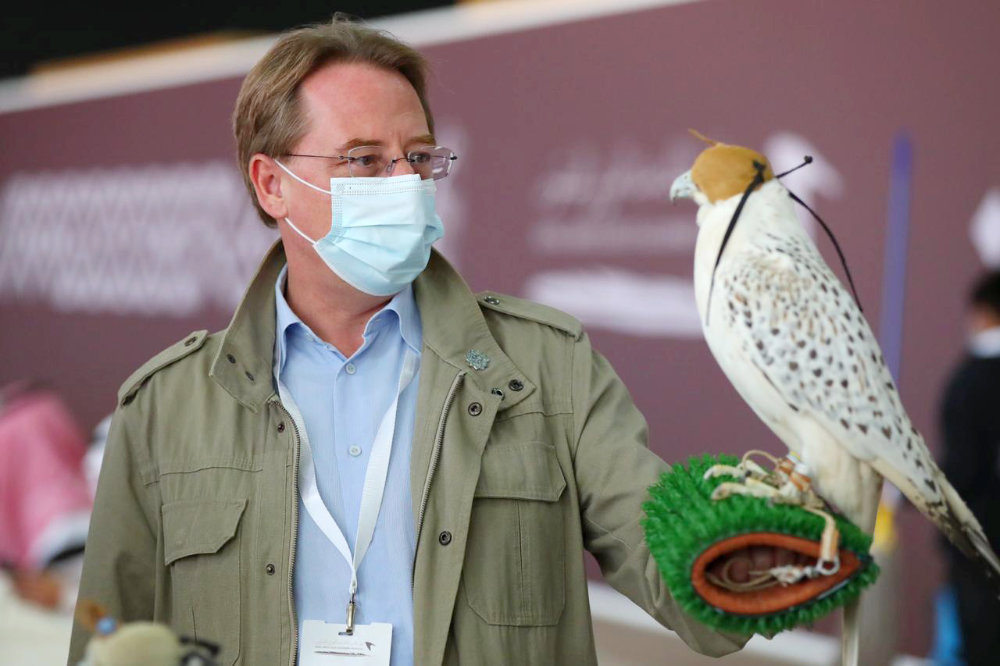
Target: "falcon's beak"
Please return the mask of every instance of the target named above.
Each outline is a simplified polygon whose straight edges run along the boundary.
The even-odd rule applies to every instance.
[[[695,192],[695,186],[692,180],[691,171],[689,170],[679,176],[674,180],[670,189],[670,195],[671,203],[673,203],[679,198],[685,198],[692,199]]]

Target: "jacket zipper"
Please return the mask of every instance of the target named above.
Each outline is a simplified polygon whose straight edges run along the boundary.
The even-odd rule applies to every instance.
[[[422,531],[423,521],[431,484],[438,464],[442,444],[446,419],[456,395],[458,388],[466,373],[462,371],[456,376],[447,395],[442,411],[436,434],[429,468],[423,491],[418,514],[417,531],[418,542]],[[411,587],[415,586],[415,581],[411,575]]]
[[[277,399],[275,402],[285,414],[292,426],[295,438],[295,446],[293,454],[293,474],[292,519],[291,540],[288,565],[288,598],[291,621],[291,648],[289,666],[295,666],[296,660],[298,633],[297,635],[297,618],[293,598],[293,570],[297,543],[298,511],[298,497],[299,493],[298,476],[300,445],[300,435],[297,423],[281,402]]]

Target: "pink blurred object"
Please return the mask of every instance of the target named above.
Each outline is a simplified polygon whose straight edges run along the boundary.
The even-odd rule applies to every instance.
[[[7,387],[0,396],[0,562],[19,568],[43,569],[54,556],[70,548],[81,546],[85,542],[92,502],[81,464],[87,446],[86,441],[69,411],[57,395],[48,390]]]

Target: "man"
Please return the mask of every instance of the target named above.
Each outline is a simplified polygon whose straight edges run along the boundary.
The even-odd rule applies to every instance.
[[[944,437],[944,455],[942,468],[956,490],[982,522],[982,526],[994,549],[1000,548],[1000,508],[995,494],[1000,485],[1000,419],[997,400],[1000,395],[1000,270],[981,276],[970,292],[967,326],[970,335],[967,354],[951,376],[942,401],[941,424]],[[1000,650],[1000,634],[997,630],[1000,616],[1000,603],[992,586],[984,585],[980,571],[956,549],[946,545],[949,553],[949,578],[955,592],[966,666],[995,664]]]
[[[681,613],[668,594],[645,545],[639,522],[647,489],[666,466],[646,448],[646,426],[622,383],[571,317],[550,308],[495,294],[474,295],[442,257],[429,249],[443,231],[433,207],[433,190],[454,161],[451,151],[436,145],[425,91],[423,58],[411,48],[364,26],[338,20],[285,34],[250,72],[241,89],[233,118],[241,168],[262,219],[280,230],[281,240],[266,257],[226,331],[193,333],[143,366],[123,386],[111,431],[87,549],[80,599],[97,600],[119,619],[152,618],[190,636],[219,642],[221,664],[309,664],[319,650],[317,635],[376,635],[390,624],[392,664],[594,664],[595,660],[582,548],[593,552],[607,580],[700,652],[718,655],[740,648],[746,638],[716,633]],[[79,659],[86,637],[75,631],[69,661]]]

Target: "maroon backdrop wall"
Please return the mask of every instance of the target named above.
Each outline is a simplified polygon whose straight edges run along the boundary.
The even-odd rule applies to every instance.
[[[690,278],[695,231],[693,206],[669,207],[666,190],[700,150],[685,130],[693,126],[711,137],[765,149],[777,169],[793,166],[807,152],[818,162],[787,180],[837,231],[871,322],[877,324],[880,305],[892,137],[902,129],[912,138],[915,154],[901,389],[910,414],[936,450],[935,408],[942,383],[962,344],[962,299],[981,262],[970,236],[970,222],[1000,184],[1000,89],[996,84],[1000,4],[849,0],[839,3],[720,0],[700,2],[428,46],[435,73],[431,92],[441,140],[461,154],[456,173],[439,187],[440,209],[449,233],[442,247],[473,286],[537,298],[577,314],[587,325],[596,346],[611,359],[651,424],[651,447],[669,461],[704,451],[780,450],[775,440],[744,405],[713,362],[697,328]],[[229,119],[238,78],[0,115],[0,382],[27,377],[49,380],[64,394],[86,427],[113,409],[115,389],[140,362],[193,329],[224,326],[254,265],[274,234],[254,220],[233,162]],[[931,634],[931,596],[941,576],[934,532],[911,510],[903,515],[902,649],[926,652]]]

